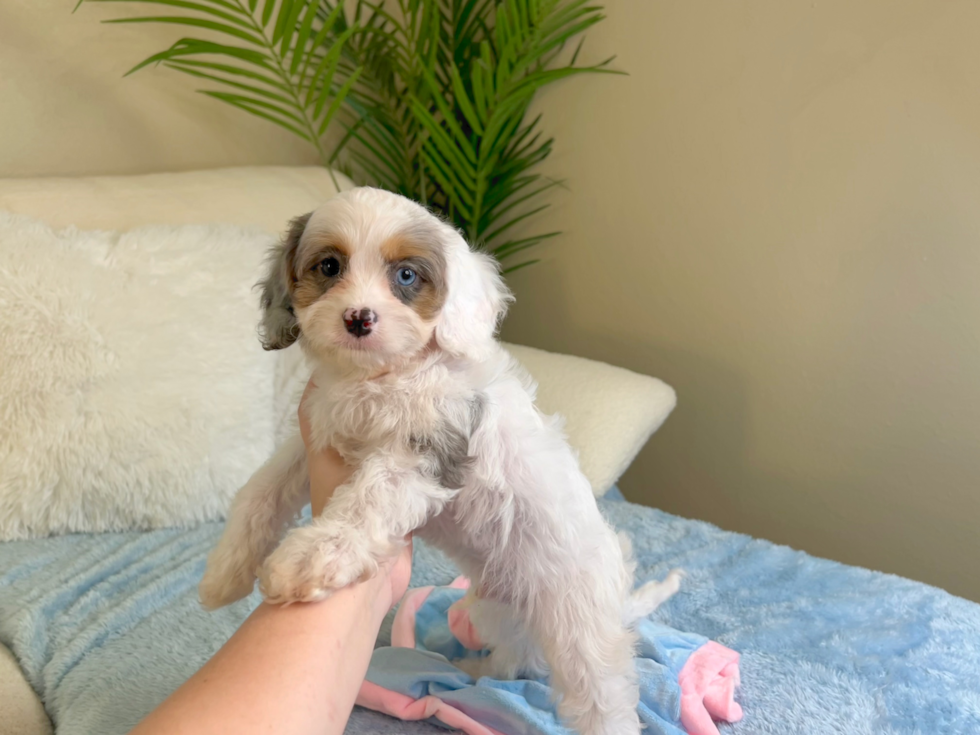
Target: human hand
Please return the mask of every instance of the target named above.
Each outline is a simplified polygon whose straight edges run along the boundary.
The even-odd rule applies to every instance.
[[[316,386],[311,376],[300,402],[298,411],[300,431],[307,451],[307,463],[310,480],[310,497],[313,516],[320,515],[336,488],[348,480],[353,471],[332,446],[319,451],[312,448],[311,427],[304,407],[312,391]]]

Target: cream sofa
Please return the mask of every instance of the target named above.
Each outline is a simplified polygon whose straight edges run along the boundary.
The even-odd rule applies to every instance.
[[[336,192],[332,179],[324,169],[312,167],[245,167],[194,172],[115,177],[16,179],[0,180],[0,209],[31,216],[57,227],[122,230],[153,223],[182,224],[223,222],[257,226],[272,232],[281,231],[288,218],[311,209]],[[509,345],[510,349],[539,382],[539,403],[545,411],[562,413],[566,420],[566,431],[598,496],[605,492],[618,478],[653,431],[661,424],[676,404],[673,389],[658,380],[592,361],[548,353],[528,347]],[[21,675],[13,656],[0,645],[0,735],[28,735],[50,731],[50,724],[37,697]]]

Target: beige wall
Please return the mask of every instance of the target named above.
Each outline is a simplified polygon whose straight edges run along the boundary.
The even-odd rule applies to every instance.
[[[914,577],[980,601],[980,26],[980,2],[868,0],[739,2],[606,0],[609,18],[588,40],[594,58],[616,53],[631,77],[591,79],[566,85],[543,100],[558,144],[550,170],[569,178],[571,188],[545,223],[568,233],[547,250],[546,262],[514,277],[518,300],[504,331],[508,339],[603,359],[663,378],[677,388],[680,405],[620,483],[628,498],[845,561]]]
[[[304,164],[317,162],[308,144],[282,130],[194,92],[206,83],[163,68],[148,68],[124,80],[123,74],[152,53],[162,50],[187,33],[175,26],[139,25],[102,26],[101,20],[129,15],[167,14],[167,8],[111,3],[86,3],[72,15],[76,0],[1,0],[0,5],[0,178],[51,175],[138,173],[265,163]]]
[[[680,406],[621,482],[629,498],[850,562],[907,574],[980,601],[980,436],[980,3],[921,0],[808,1],[606,0],[610,18],[591,34],[587,48],[596,59],[615,52],[629,77],[580,80],[549,92],[543,103],[559,143],[549,169],[571,181],[548,220],[568,233],[544,252],[545,262],[512,278],[519,300],[505,328],[506,338],[614,362],[667,380],[678,389]],[[278,129],[194,94],[194,81],[161,69],[121,79],[131,64],[180,36],[180,29],[145,26],[101,26],[98,20],[131,11],[123,4],[86,5],[72,16],[73,0],[7,0],[0,5],[0,176],[175,170],[247,163],[311,163],[309,148]]]

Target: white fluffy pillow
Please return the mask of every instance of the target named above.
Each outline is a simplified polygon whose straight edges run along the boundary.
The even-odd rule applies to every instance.
[[[272,236],[258,230],[227,226],[144,227],[124,234],[67,230],[57,232],[36,221],[0,211],[0,540],[59,533],[157,527],[221,518],[232,495],[273,450],[274,356],[262,352],[256,336],[258,305],[254,286]]]

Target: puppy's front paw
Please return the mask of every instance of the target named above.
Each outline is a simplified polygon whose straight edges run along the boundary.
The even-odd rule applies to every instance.
[[[198,588],[200,602],[205,609],[214,610],[226,606],[247,596],[252,592],[255,580],[254,568],[247,559],[228,559],[221,556],[218,550],[209,557],[206,569]]]
[[[268,558],[259,573],[260,588],[267,601],[274,604],[325,599],[334,591],[372,576],[378,571],[377,562],[368,551],[362,540],[349,531],[337,532],[328,527],[309,526],[292,530],[277,549]]]

